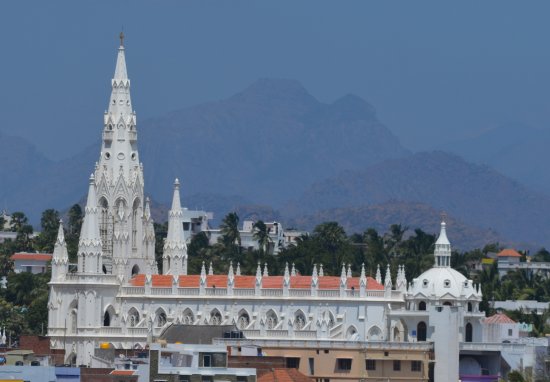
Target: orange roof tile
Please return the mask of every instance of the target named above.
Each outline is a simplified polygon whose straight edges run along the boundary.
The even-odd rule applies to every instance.
[[[244,288],[242,289],[249,288],[247,289],[255,288],[255,276],[235,276],[235,282],[234,287],[237,288]]]
[[[269,288],[278,289],[283,288],[283,276],[267,276],[262,278],[262,287],[265,288]]]
[[[300,372],[296,369],[272,369],[272,370],[258,377],[257,380],[259,382],[313,382],[313,379],[309,378]]]
[[[290,279],[290,288],[301,289],[306,289],[311,288],[311,281],[312,277],[310,276],[291,276]]]
[[[130,370],[114,370],[109,374],[113,375],[126,376],[134,375],[134,371]]]
[[[200,285],[200,275],[187,275],[183,276],[179,276],[179,287],[183,287],[198,288]]]
[[[311,287],[311,276],[304,276],[298,275],[290,277],[290,288],[299,289],[307,289]],[[340,277],[336,276],[324,276],[319,278],[319,289],[340,289]],[[200,275],[183,275],[179,277],[179,287],[196,288],[200,287]],[[283,287],[283,276],[268,276],[262,278],[262,287],[268,289],[278,289]],[[172,287],[172,275],[151,275],[152,287]],[[207,275],[207,287],[214,287],[225,288],[227,285],[227,275]],[[255,288],[255,276],[235,276],[235,288]],[[367,277],[367,290],[383,290],[384,286],[371,277]],[[140,274],[133,277],[130,281],[131,285],[136,286],[144,286],[145,282],[145,274]],[[355,277],[347,279],[347,285],[348,289],[359,289],[359,278]]]
[[[25,260],[44,261],[50,261],[52,258],[52,254],[36,253],[26,253],[22,252],[24,253],[16,253],[11,256],[11,260],[15,261],[16,260]]]
[[[484,323],[487,324],[515,324],[516,322],[503,313],[497,313],[492,316],[485,318]]]
[[[496,256],[501,257],[520,257],[523,256],[516,251],[517,250],[511,249],[504,249]]]

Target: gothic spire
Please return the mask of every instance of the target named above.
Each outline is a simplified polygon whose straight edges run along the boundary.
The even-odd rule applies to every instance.
[[[58,233],[54,248],[52,259],[52,279],[61,278],[67,273],[68,269],[68,255],[67,248],[65,240],[64,235],[62,220],[59,220],[59,226]]]
[[[94,174],[91,174],[89,181],[89,188],[83,223],[81,229],[79,244],[79,259],[78,268],[79,272],[92,273],[99,273],[101,270],[101,239],[99,229],[99,222],[96,190]]]
[[[179,190],[180,184],[177,178],[174,183],[174,190],[172,204],[169,214],[168,230],[166,240],[164,246],[164,252],[163,256],[165,264],[163,268],[165,273],[168,271],[172,274],[178,274],[187,275],[187,248],[183,228],[183,213],[180,202],[180,194]]]

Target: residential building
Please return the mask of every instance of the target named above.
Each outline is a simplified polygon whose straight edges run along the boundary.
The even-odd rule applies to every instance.
[[[35,274],[42,273],[46,273],[49,267],[49,263],[52,259],[52,254],[40,253],[34,253],[20,252],[12,255],[10,259],[14,262],[14,272],[16,273],[27,272]]]

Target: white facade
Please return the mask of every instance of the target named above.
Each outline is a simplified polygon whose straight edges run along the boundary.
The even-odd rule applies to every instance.
[[[243,275],[231,265],[227,275],[207,275],[204,264],[200,275],[187,275],[187,240],[183,226],[185,215],[180,204],[179,183],[176,179],[163,258],[164,275],[158,275],[154,255],[154,235],[148,202],[144,200],[143,168],[139,161],[137,145],[136,114],[132,111],[123,45],[118,54],[109,107],[104,117],[103,136],[100,158],[90,178],[88,196],[78,252],[78,271],[74,274],[68,274],[66,245],[61,228],[54,252],[50,287],[48,332],[53,349],[66,349],[66,362],[95,366],[106,366],[95,351],[101,343],[109,342],[117,349],[143,348],[172,323],[207,325],[234,324],[251,340],[295,340],[352,341],[358,343],[398,343],[403,347],[419,342],[433,342],[436,350],[436,381],[458,380],[458,357],[463,343],[470,343],[469,348],[482,341],[481,319],[485,316],[479,309],[481,289],[449,267],[451,248],[443,222],[435,251],[435,266],[408,284],[403,266],[398,269],[395,285],[389,268],[383,281],[379,271],[375,279],[366,276],[363,268],[360,277],[351,277],[351,269],[343,267],[340,276],[328,276],[315,266],[312,276],[300,276],[287,267],[283,276],[270,276],[267,267],[258,267],[256,275]]]

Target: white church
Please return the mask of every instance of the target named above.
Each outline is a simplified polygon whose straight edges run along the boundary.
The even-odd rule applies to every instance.
[[[300,275],[287,267],[283,276],[270,276],[267,267],[258,267],[256,275],[242,275],[237,264],[225,275],[215,275],[203,268],[199,275],[187,275],[187,250],[182,223],[179,183],[176,178],[163,257],[163,274],[158,274],[154,251],[155,239],[148,200],[144,198],[144,176],[138,153],[136,115],[132,108],[124,47],[121,38],[108,108],[104,115],[100,157],[89,179],[89,187],[78,251],[78,271],[69,274],[67,249],[61,225],[53,255],[50,287],[48,329],[52,349],[64,349],[67,363],[100,367],[108,366],[96,351],[104,342],[116,349],[145,349],[169,327],[175,325],[233,325],[242,332],[244,339],[228,341],[228,345],[239,343],[260,346],[274,356],[297,349],[297,354],[311,352],[314,360],[331,350],[335,354],[349,353],[351,358],[363,357],[361,362],[341,362],[326,373],[320,360],[314,370],[309,360],[311,375],[337,381],[338,371],[369,380],[387,372],[379,365],[388,365],[390,375],[394,381],[405,366],[400,362],[409,362],[403,380],[427,380],[431,372],[436,381],[457,381],[459,377],[459,362],[465,362],[472,374],[482,374],[482,370],[499,373],[495,361],[475,357],[488,349],[483,342],[482,324],[485,314],[478,309],[482,299],[481,288],[450,267],[451,249],[444,221],[435,248],[433,268],[408,283],[403,266],[399,268],[394,284],[388,267],[383,280],[379,269],[375,278],[367,277],[363,268],[359,277],[352,277],[351,269],[343,267],[340,275],[325,275],[321,266],[315,267],[312,276]],[[419,372],[417,379],[405,375]],[[306,360],[299,368],[307,371]]]

